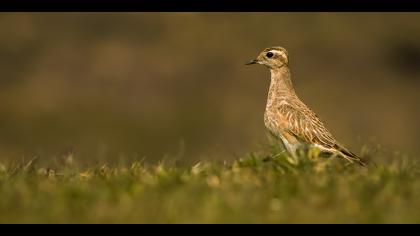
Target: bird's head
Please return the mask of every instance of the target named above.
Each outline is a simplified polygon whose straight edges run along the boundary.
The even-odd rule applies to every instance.
[[[284,66],[288,67],[289,61],[288,54],[286,50],[282,47],[270,47],[265,49],[260,53],[256,59],[250,61],[250,62],[246,63],[246,65],[259,64],[264,65],[270,69],[276,69],[280,68]]]

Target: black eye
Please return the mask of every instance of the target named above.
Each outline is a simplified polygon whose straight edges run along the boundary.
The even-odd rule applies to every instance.
[[[271,58],[272,58],[274,54],[272,52],[268,52],[266,55],[266,57]]]

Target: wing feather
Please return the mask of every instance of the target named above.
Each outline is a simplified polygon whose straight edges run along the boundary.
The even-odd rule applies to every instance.
[[[283,102],[279,108],[279,112],[281,116],[283,116],[286,122],[284,122],[286,131],[292,134],[296,137],[302,140],[307,143],[320,145],[321,146],[328,150],[334,150],[340,152],[342,156],[346,159],[350,161],[355,161],[362,165],[364,165],[363,161],[356,155],[344,147],[336,141],[332,135],[326,128],[322,122],[317,115],[304,104],[300,101],[295,101],[294,103],[288,102]]]
[[[302,105],[298,106],[297,104],[283,103],[279,109],[281,114],[286,118],[287,130],[292,133],[299,138],[309,143],[314,143],[331,148],[336,144],[335,140],[320,120],[315,113],[305,106],[303,107]]]

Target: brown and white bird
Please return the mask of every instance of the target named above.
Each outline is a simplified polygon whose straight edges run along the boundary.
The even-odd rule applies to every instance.
[[[265,66],[271,71],[271,80],[264,118],[265,125],[270,132],[276,137],[281,139],[286,149],[292,156],[296,157],[298,148],[309,146],[319,148],[322,152],[342,157],[348,161],[354,163],[354,162],[364,166],[365,164],[363,160],[336,141],[315,113],[300,100],[294,90],[291,79],[291,75],[289,67],[289,59],[287,51],[281,47],[272,47],[264,49],[257,58],[247,63],[247,65],[256,64],[260,64]]]

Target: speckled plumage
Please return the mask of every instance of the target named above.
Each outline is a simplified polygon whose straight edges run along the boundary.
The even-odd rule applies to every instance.
[[[263,50],[256,59],[247,64],[262,64],[269,68],[271,72],[271,80],[264,118],[265,127],[276,137],[281,139],[288,152],[294,156],[296,155],[296,150],[303,145],[311,145],[317,147],[322,151],[337,155],[351,162],[355,162],[364,165],[363,160],[337,142],[315,113],[300,100],[296,94],[291,81],[291,76],[289,66],[289,60],[287,51],[281,47],[271,47]]]

